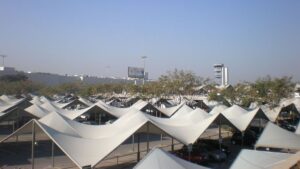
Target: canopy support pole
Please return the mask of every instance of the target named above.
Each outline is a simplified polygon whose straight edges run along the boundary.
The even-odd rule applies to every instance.
[[[193,144],[190,144],[187,146],[188,150],[188,160],[191,161],[191,153],[193,148]]]
[[[150,141],[149,136],[149,123],[147,123],[147,154],[149,151],[149,139]]]
[[[18,129],[19,127],[20,115],[19,116],[20,112],[18,110],[17,115],[17,121],[16,126],[17,124],[16,128]],[[16,142],[18,142],[18,134],[16,134]]]
[[[32,163],[32,169],[34,169],[34,161],[35,155],[34,157],[35,153],[34,155],[35,149],[35,123],[33,120],[32,127],[32,153],[31,151],[32,155],[31,153]]]
[[[54,168],[54,150],[55,146],[53,140],[52,142],[52,168]]]
[[[171,137],[171,151],[174,152],[174,139],[175,138]]]
[[[242,148],[244,145],[244,130],[242,133]]]
[[[133,133],[132,138],[132,150],[134,153],[135,144],[134,146],[135,142],[135,138]]]
[[[101,124],[101,113],[98,113],[99,117],[98,116],[99,124],[100,126]]]
[[[222,134],[221,125],[221,121],[219,118],[219,148],[221,152],[222,148],[222,144],[221,146],[222,142]]]
[[[141,161],[140,160],[140,134],[137,134],[137,143],[138,141],[137,150],[137,162]]]
[[[13,120],[12,123],[13,133],[15,130],[15,120]]]

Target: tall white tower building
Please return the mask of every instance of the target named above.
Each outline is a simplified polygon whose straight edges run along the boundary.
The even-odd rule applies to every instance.
[[[225,86],[229,85],[229,75],[228,68],[223,65],[225,64],[215,64],[214,66],[215,78],[217,82],[218,82],[221,87],[225,87]]]

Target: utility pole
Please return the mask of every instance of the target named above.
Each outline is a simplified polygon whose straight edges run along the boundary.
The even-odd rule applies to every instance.
[[[147,56],[143,56],[141,57],[143,61],[143,64],[144,73],[143,78],[143,86],[145,83],[145,77],[146,73],[145,68],[145,62],[147,61],[145,61],[147,58]]]
[[[2,64],[3,68],[5,66],[4,63],[4,59],[8,56],[4,55],[0,55],[1,58],[2,56]]]

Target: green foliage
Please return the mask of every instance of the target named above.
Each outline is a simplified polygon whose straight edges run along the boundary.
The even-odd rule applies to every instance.
[[[294,89],[295,85],[292,81],[292,77],[289,77],[285,76],[281,78],[276,78],[272,79],[271,77],[267,76],[267,77],[259,79],[253,84],[251,86],[253,91],[252,92],[253,97],[259,98],[261,104],[262,103],[268,103],[274,106],[278,104],[280,101],[280,99],[290,97]]]
[[[13,82],[24,81],[28,80],[28,77],[26,75],[19,73],[20,74],[12,75],[4,75],[0,77],[0,81],[9,82]]]
[[[179,70],[175,69],[174,71],[170,71],[165,75],[160,76],[159,81],[160,84],[163,89],[163,93],[166,94],[172,95],[173,94],[192,94],[194,91],[194,87],[197,86],[201,85],[204,81],[203,79],[195,75],[193,72],[189,71]]]
[[[11,95],[12,94],[21,94],[34,93],[40,89],[41,87],[41,85],[34,83],[33,83],[30,81],[14,81],[12,82],[0,81],[0,92],[1,96],[3,94]]]
[[[262,104],[267,103],[273,106],[277,105],[280,101],[280,99],[289,97],[293,92],[295,85],[292,81],[292,77],[271,78],[270,76],[259,79],[252,83],[246,82],[240,83],[222,90],[215,88],[215,84],[211,83],[209,79],[204,79],[195,75],[192,71],[176,70],[170,71],[159,77],[158,81],[144,83],[146,85],[135,85],[132,83],[121,83],[88,85],[80,82],[68,83],[55,86],[46,86],[29,81],[27,77],[23,74],[4,76],[0,77],[0,94],[19,94],[34,93],[47,96],[51,96],[55,94],[64,94],[71,93],[83,96],[88,96],[101,93],[104,94],[124,93],[137,94],[142,98],[151,97],[161,97],[173,95],[189,95],[194,93],[195,87],[205,84],[206,85],[205,89],[209,91],[209,100],[213,100],[221,102],[226,105],[230,106],[230,104],[237,104],[247,108],[253,101],[258,102],[258,104]]]
[[[273,106],[277,106],[281,99],[290,97],[294,90],[295,85],[292,81],[292,77],[271,78],[270,76],[266,76],[268,77],[261,78],[257,80],[253,83],[246,82],[237,84],[233,87],[231,87],[221,90],[215,90],[208,95],[210,100],[222,101],[222,98],[229,101],[232,104],[236,104],[244,107],[248,107],[252,102],[256,102],[259,104],[263,104],[267,103]],[[219,95],[216,94],[219,93]]]

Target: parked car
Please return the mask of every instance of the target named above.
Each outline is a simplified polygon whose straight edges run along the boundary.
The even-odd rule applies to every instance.
[[[215,149],[218,150],[220,149],[220,145],[218,140],[214,140],[204,139],[203,140],[199,140],[202,142],[206,144],[206,145],[211,147],[211,149]],[[223,152],[228,156],[231,152],[228,147],[229,146],[227,146],[222,143],[221,144],[221,151]]]
[[[174,153],[179,157],[192,162],[195,163],[199,164],[203,164],[209,161],[209,157],[208,153],[200,150],[194,146],[193,145],[193,149],[190,155],[190,158],[189,155],[188,151],[187,146],[183,146],[182,149],[175,151]]]
[[[250,130],[246,130],[244,133],[244,138],[242,137],[242,133],[240,132],[236,132],[232,135],[231,142],[232,144],[236,144],[241,145],[243,141],[243,144],[249,146],[253,146],[255,143],[257,139],[257,136],[254,131]]]
[[[81,123],[85,124],[92,125],[98,125],[96,122],[92,121],[84,121]]]
[[[214,149],[216,150],[208,150],[208,154],[211,161],[218,162],[222,162],[226,160],[227,158],[226,152],[225,154],[223,151],[222,151],[218,149]]]
[[[208,161],[221,162],[227,159],[228,154],[230,154],[230,152],[228,149],[228,147],[223,144],[221,144],[222,149],[220,150],[219,144],[217,140],[199,140],[201,141],[197,141],[193,146],[193,148],[191,154],[191,161],[197,163],[202,164],[208,162]],[[184,159],[188,160],[188,153],[187,148],[185,145],[181,150],[177,152],[178,155]]]
[[[279,126],[289,131],[294,132],[295,132],[297,127],[289,122],[285,120],[281,121],[280,120]]]
[[[264,129],[264,128],[259,127],[255,126],[250,126],[249,129],[254,132],[255,132],[256,137],[259,138],[259,137]]]

